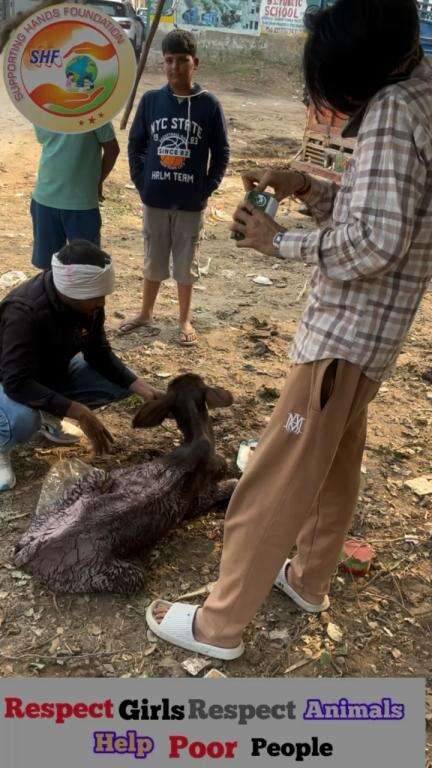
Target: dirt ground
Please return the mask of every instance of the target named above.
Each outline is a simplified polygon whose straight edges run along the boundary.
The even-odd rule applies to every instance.
[[[339,643],[327,636],[327,618],[306,617],[295,612],[274,590],[247,632],[246,656],[232,664],[213,663],[230,676],[431,676],[432,580],[432,496],[417,497],[404,484],[406,480],[431,473],[432,383],[423,376],[432,365],[431,319],[432,301],[430,292],[426,297],[392,379],[384,385],[371,409],[366,456],[366,481],[351,532],[370,541],[377,553],[369,576],[359,580],[339,573],[334,581],[330,619],[342,632]],[[201,79],[221,97],[227,116],[232,146],[230,171],[208,209],[200,262],[210,267],[195,293],[195,324],[201,340],[197,349],[185,350],[177,345],[175,284],[164,285],[157,307],[158,336],[148,339],[140,331],[121,339],[112,334],[113,346],[126,362],[154,385],[164,386],[168,377],[191,369],[234,392],[235,406],[214,416],[218,448],[238,476],[235,463],[239,442],[258,436],[269,417],[287,371],[287,349],[303,305],[309,274],[305,266],[284,264],[234,247],[227,229],[229,217],[241,193],[240,168],[286,161],[300,146],[304,114],[299,88],[293,84],[285,95],[280,85],[266,80],[264,89],[243,70],[241,78],[205,73]],[[62,457],[92,461],[87,445],[59,450],[38,440],[16,451],[14,459],[18,481],[16,489],[0,498],[0,675],[136,677],[187,675],[181,664],[187,655],[147,636],[144,618],[145,607],[158,595],[171,599],[200,589],[216,580],[223,535],[223,516],[220,511],[175,530],[144,561],[148,576],[146,590],[135,597],[57,597],[12,567],[12,550],[34,509],[46,471]],[[1,122],[0,192],[2,216],[0,226],[1,273],[20,268],[30,277],[31,225],[28,209],[38,158],[38,147],[28,126],[0,94]],[[128,178],[125,131],[120,134],[122,155],[105,191],[103,241],[117,263],[118,289],[108,306],[109,326],[113,329],[138,306],[142,285],[141,203]],[[147,432],[133,432],[129,425],[136,402],[128,401],[104,410],[103,417],[116,439],[116,454],[96,464],[106,467],[132,464],[149,448],[169,449],[178,436],[172,424]],[[279,220],[291,227],[311,227],[292,205],[282,205]],[[143,89],[162,83],[160,71],[146,73]],[[266,287],[251,282],[256,274],[270,277],[273,285]]]

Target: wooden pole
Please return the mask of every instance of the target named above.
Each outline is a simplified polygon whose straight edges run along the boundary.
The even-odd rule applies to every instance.
[[[162,15],[165,0],[158,0],[156,10],[150,30],[146,38],[145,45],[139,60],[135,81],[132,91],[125,108],[120,125],[121,130],[125,129],[127,125],[129,117],[133,107],[139,83],[145,68],[147,61],[148,55]]]

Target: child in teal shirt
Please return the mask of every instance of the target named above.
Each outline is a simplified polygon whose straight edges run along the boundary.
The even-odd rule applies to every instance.
[[[62,134],[35,127],[36,136],[42,147],[37,179],[31,202],[34,241],[32,262],[34,266],[44,270],[50,268],[52,255],[60,250],[66,243],[76,239],[85,239],[99,246],[101,223],[99,203],[102,198],[102,185],[114,166],[119,153],[119,147],[112,124],[108,123],[97,130],[79,134]]]

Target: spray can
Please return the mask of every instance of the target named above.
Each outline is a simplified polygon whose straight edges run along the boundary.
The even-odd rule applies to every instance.
[[[252,190],[246,193],[245,198],[245,202],[248,202],[258,209],[274,218],[278,209],[278,203],[275,197],[269,193]],[[234,231],[231,236],[232,239],[240,240],[244,239],[244,235]]]

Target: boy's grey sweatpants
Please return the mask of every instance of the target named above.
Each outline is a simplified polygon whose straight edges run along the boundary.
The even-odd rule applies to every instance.
[[[201,231],[203,226],[204,212],[172,210],[144,206],[143,224],[144,238],[144,275],[149,281],[162,282],[170,277],[170,255],[173,260],[173,277],[176,282],[185,285],[191,285],[199,279],[198,263],[198,251]]]

